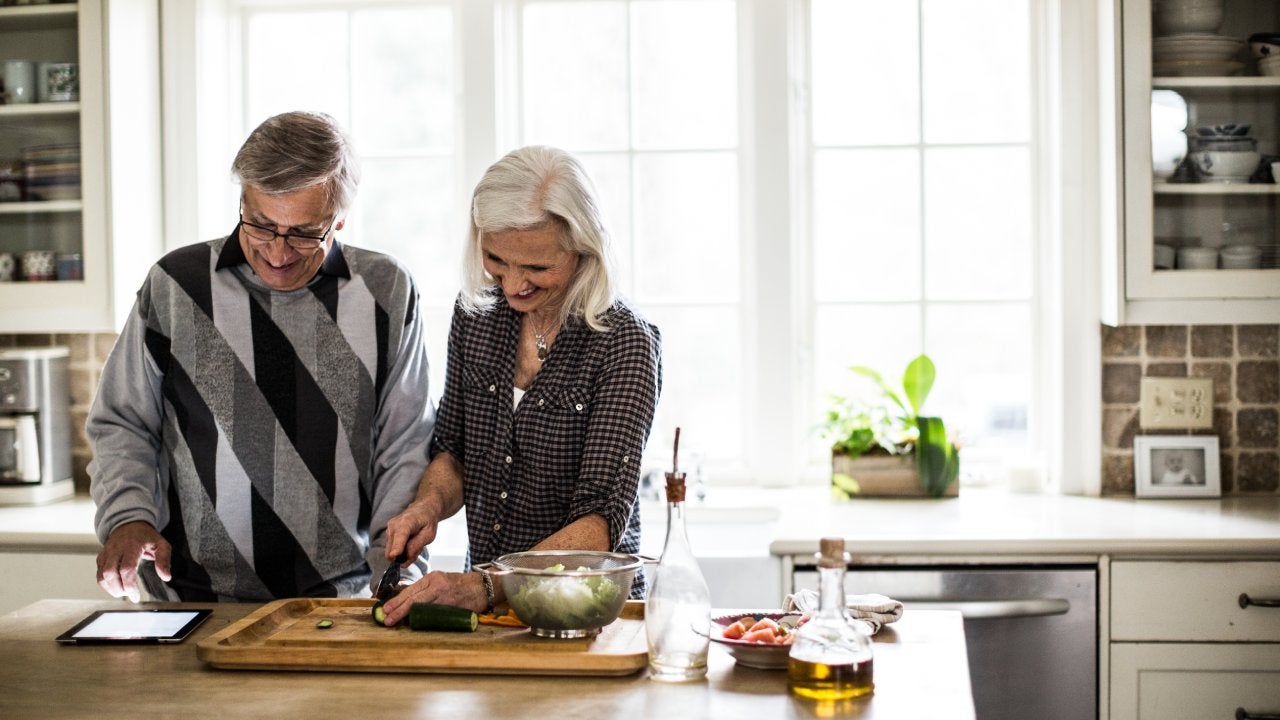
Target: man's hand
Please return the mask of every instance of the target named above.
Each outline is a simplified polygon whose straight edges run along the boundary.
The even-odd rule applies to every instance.
[[[148,522],[136,521],[118,527],[111,533],[97,559],[97,581],[101,588],[113,597],[127,597],[133,602],[140,602],[141,598],[138,580],[138,567],[143,560],[153,560],[156,571],[161,580],[167,582],[171,579],[170,563],[171,555],[171,544]]]

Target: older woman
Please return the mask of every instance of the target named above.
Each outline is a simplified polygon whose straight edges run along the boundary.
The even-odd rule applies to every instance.
[[[662,382],[659,331],[618,298],[607,253],[608,237],[591,183],[576,158],[556,148],[533,146],[513,151],[488,169],[474,191],[462,289],[456,304],[449,338],[447,374],[427,467],[414,501],[388,524],[386,552],[390,559],[405,548],[413,559],[435,538],[439,522],[466,507],[469,543],[467,569],[507,553],[535,549],[586,549],[637,553],[640,537],[637,495],[642,456]],[[438,602],[484,611],[495,603],[495,586],[484,572],[435,572],[428,574],[385,604],[388,625],[402,620],[413,602]],[[642,577],[632,596],[644,597]]]

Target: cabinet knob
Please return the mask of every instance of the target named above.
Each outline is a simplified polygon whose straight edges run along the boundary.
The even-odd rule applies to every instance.
[[[1237,707],[1235,713],[1235,720],[1280,720],[1280,714],[1268,713],[1251,713],[1242,707]]]
[[[1246,593],[1240,593],[1238,600],[1239,605],[1242,609],[1246,609],[1251,605],[1259,607],[1280,607],[1280,598],[1252,598]],[[1273,716],[1279,720],[1280,716]],[[1257,718],[1262,716],[1253,716]]]

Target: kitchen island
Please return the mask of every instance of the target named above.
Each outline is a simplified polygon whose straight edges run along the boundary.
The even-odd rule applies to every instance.
[[[0,716],[7,720],[81,718],[181,717],[185,720],[276,717],[315,720],[361,718],[556,718],[794,718],[845,717],[871,719],[974,718],[961,617],[957,612],[913,612],[876,635],[874,695],[837,703],[823,703],[791,697],[787,691],[785,671],[741,668],[717,645],[710,650],[707,680],[676,685],[650,681],[645,670],[623,677],[419,674],[233,670],[211,668],[197,659],[197,643],[259,607],[255,605],[212,605],[216,613],[183,643],[174,645],[60,646],[53,639],[94,610],[121,608],[115,601],[42,600],[0,618]],[[155,603],[146,607],[179,607],[183,605]]]

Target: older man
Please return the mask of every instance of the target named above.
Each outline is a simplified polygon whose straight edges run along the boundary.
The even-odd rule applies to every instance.
[[[383,549],[386,522],[411,500],[426,464],[426,449],[434,422],[417,292],[409,273],[391,257],[337,242],[358,185],[358,165],[349,141],[331,117],[295,111],[270,118],[253,131],[236,156],[232,168],[241,185],[239,219],[230,236],[173,250],[152,268],[106,365],[86,427],[95,454],[89,468],[99,537],[98,582],[111,596],[141,599],[140,585],[155,598],[190,601],[263,601],[281,597],[366,595],[370,581],[387,565]],[[408,575],[421,576],[424,559]]]

